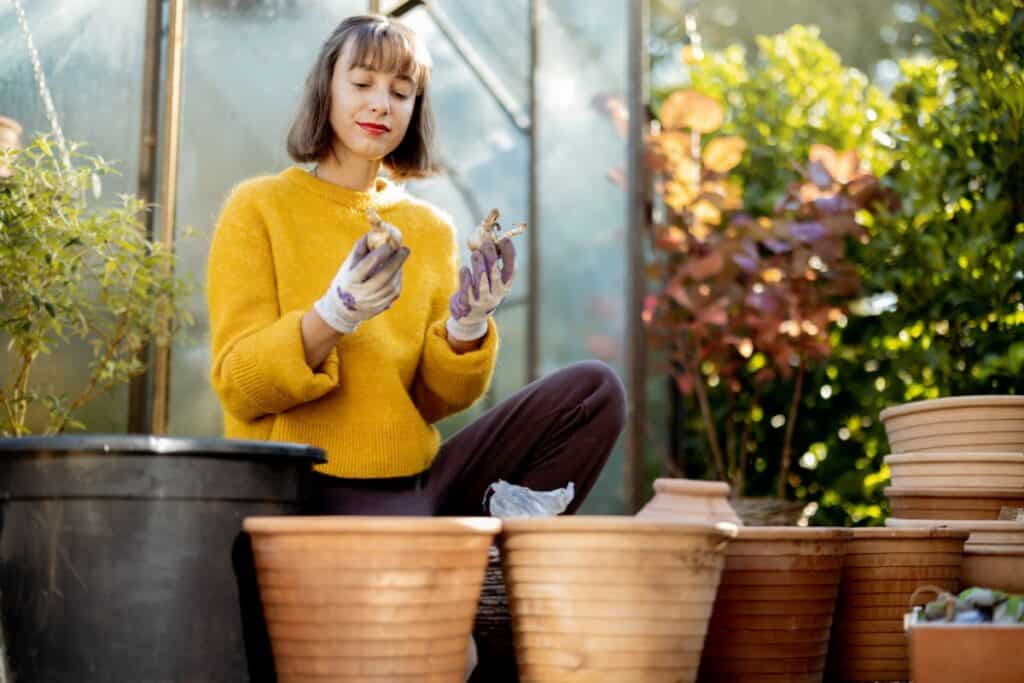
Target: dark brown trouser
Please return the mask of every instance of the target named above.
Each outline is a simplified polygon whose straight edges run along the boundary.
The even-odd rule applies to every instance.
[[[575,512],[595,483],[623,427],[625,418],[625,398],[622,383],[608,366],[598,361],[585,361],[574,364],[531,383],[446,440],[430,469],[419,476],[393,479],[343,479],[317,474],[310,514],[443,515],[488,515],[482,501],[490,485],[500,479],[536,490],[553,490],[574,482],[575,496],[566,513]]]

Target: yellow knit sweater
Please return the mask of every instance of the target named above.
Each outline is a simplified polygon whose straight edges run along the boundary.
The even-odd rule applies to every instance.
[[[212,384],[223,405],[226,437],[307,443],[327,450],[329,463],[317,468],[328,475],[357,478],[409,476],[427,469],[439,449],[440,437],[432,423],[468,407],[488,389],[497,355],[498,333],[492,319],[482,348],[461,355],[452,352],[445,335],[449,298],[458,285],[458,251],[455,231],[447,217],[382,178],[369,193],[349,190],[316,178],[300,168],[290,168],[278,175],[252,179],[237,186],[226,202],[215,231],[208,261],[207,290],[212,342]],[[364,213],[369,205],[401,230],[411,253],[404,266],[402,294],[389,310],[361,324],[355,333],[343,337],[315,372],[306,365],[300,327],[301,318],[327,289],[340,265],[369,224]]]

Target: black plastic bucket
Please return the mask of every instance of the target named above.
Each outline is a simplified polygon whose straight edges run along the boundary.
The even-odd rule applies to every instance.
[[[300,445],[250,441],[167,438],[142,435],[73,435],[0,439],[0,586],[4,630],[10,667],[16,682],[141,683],[262,681],[274,679],[246,536],[240,532],[244,516],[288,514],[299,511],[306,494],[312,464],[325,461],[322,450]]]

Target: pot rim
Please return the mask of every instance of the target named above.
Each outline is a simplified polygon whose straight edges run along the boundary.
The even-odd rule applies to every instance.
[[[737,540],[796,540],[817,541],[834,540],[847,541],[853,538],[853,533],[849,528],[841,527],[810,527],[788,526],[744,526],[739,529]]]
[[[730,522],[703,522],[695,520],[667,520],[614,515],[570,515],[564,516],[533,518],[507,518],[502,520],[503,533],[630,533],[644,533],[689,532],[735,539],[739,526]]]
[[[696,480],[681,478],[656,478],[653,484],[654,492],[679,493],[703,497],[722,496],[728,497],[731,491],[729,485],[724,482]]]
[[[1024,464],[1024,452],[1008,451],[989,452],[979,451],[966,451],[953,453],[949,452],[916,451],[912,452],[896,453],[885,456],[884,463],[903,464],[931,462],[1013,462]]]
[[[852,541],[865,540],[882,540],[891,539],[895,540],[932,539],[967,539],[970,535],[970,531],[966,530],[933,526],[921,527],[857,527],[852,529],[854,535]]]
[[[912,487],[908,488],[891,486],[883,489],[883,494],[887,497],[963,498],[1011,498],[1020,499],[1024,498],[1024,488],[950,488]]]
[[[883,422],[896,417],[900,417],[915,413],[954,408],[975,407],[1019,407],[1024,408],[1024,396],[1016,395],[969,395],[916,401],[886,408],[880,412],[879,419]]]
[[[918,528],[945,529],[986,532],[996,532],[1019,531],[1024,533],[1024,521],[998,520],[933,520],[900,518],[890,517],[885,522],[887,528],[900,529]]]
[[[115,434],[87,433],[49,436],[33,436],[0,438],[0,457],[18,454],[37,454],[43,452],[67,454],[91,451],[111,456],[144,454],[161,455],[184,455],[218,457],[228,457],[237,455],[291,458],[319,463],[327,463],[325,450],[305,444],[269,441],[216,438],[170,437],[145,434]]]
[[[296,535],[323,534],[384,534],[407,535],[433,534],[472,535],[495,535],[502,529],[501,519],[489,517],[431,517],[409,516],[341,515],[294,515],[290,516],[258,516],[246,517],[243,521],[243,529],[250,534]]]

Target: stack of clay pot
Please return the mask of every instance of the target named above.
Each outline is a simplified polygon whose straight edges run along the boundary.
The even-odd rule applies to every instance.
[[[887,409],[881,412],[892,454],[886,460],[892,472],[892,486],[885,491],[891,502],[893,517],[909,519],[997,519],[1002,507],[1024,507],[1024,396],[966,396],[915,402]]]
[[[945,526],[972,533],[965,544],[963,585],[981,585],[1006,590],[1020,590],[1024,583],[1024,523],[999,520],[1001,512],[1024,508],[1024,396],[970,396],[916,402],[888,409],[881,413],[893,454],[886,459],[891,471],[892,486],[886,490],[893,513],[886,525],[901,528]]]
[[[780,681],[822,681],[843,560],[850,531],[841,529],[789,527],[745,527],[740,528],[737,538],[730,543],[700,665],[699,681]],[[655,496],[637,515],[644,518],[691,519],[700,516],[717,519],[736,519],[728,498],[729,488],[725,484],[661,478],[655,482]]]
[[[845,556],[840,593],[830,651],[831,680],[852,681],[909,681],[909,664],[903,618],[912,606],[912,597],[918,588],[932,586],[953,592],[958,591],[962,568],[964,543],[968,535],[965,531],[914,527],[902,529],[855,528]],[[929,597],[922,594],[913,604],[923,604]]]
[[[501,555],[512,617],[517,662],[521,680],[533,683],[564,683],[572,680],[593,683],[623,683],[631,681],[687,683],[695,680],[709,620],[725,558],[725,550],[737,529],[735,524],[591,516],[506,519],[501,539]]]

